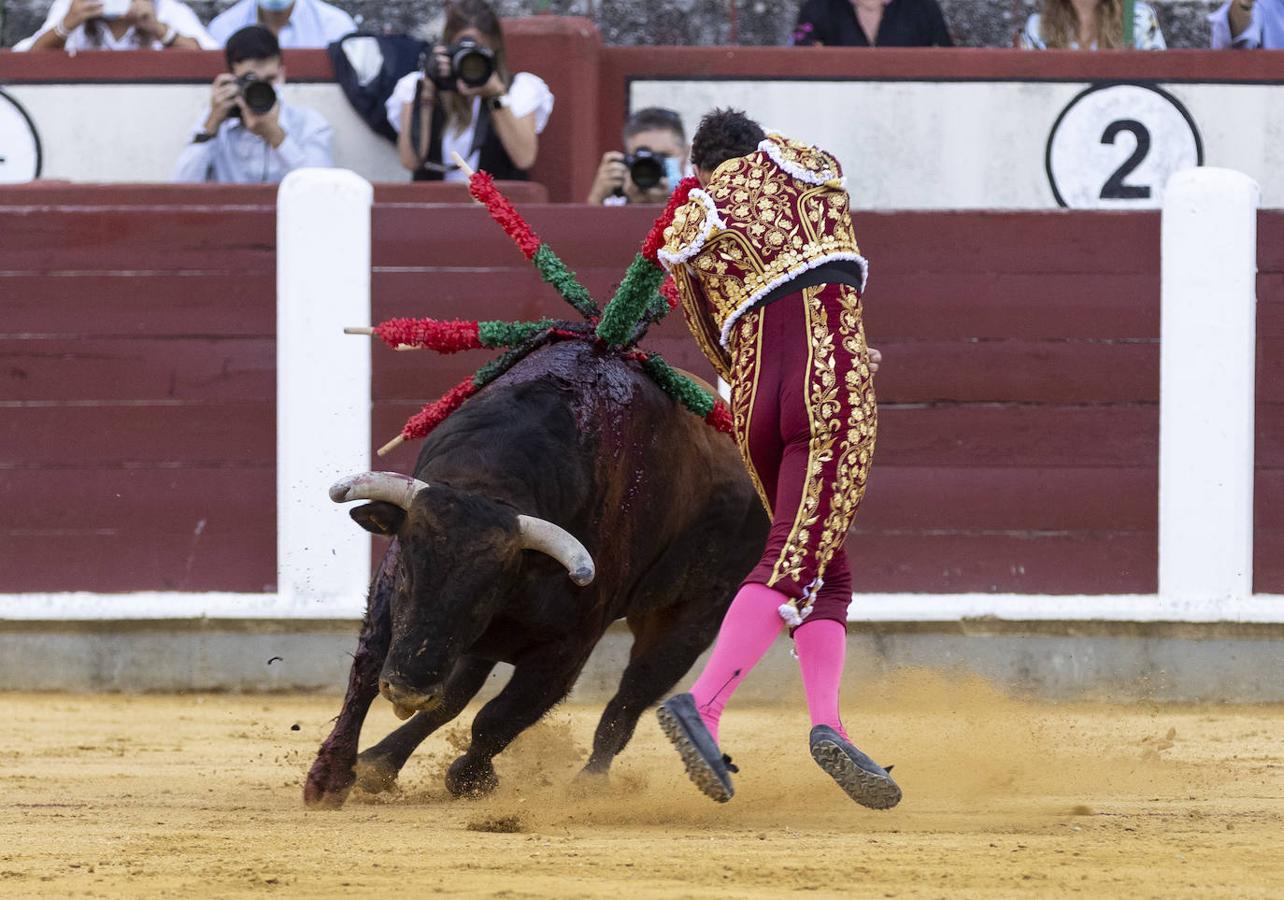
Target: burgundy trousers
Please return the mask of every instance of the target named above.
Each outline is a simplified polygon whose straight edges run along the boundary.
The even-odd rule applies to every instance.
[[[876,439],[877,411],[862,322],[859,292],[847,284],[812,286],[744,314],[734,327],[731,343],[732,365],[731,404],[736,439],[743,459],[773,523],[763,556],[745,581],[769,586],[788,596],[804,619],[831,619],[846,624],[853,582],[844,550],[847,533],[863,495]]]

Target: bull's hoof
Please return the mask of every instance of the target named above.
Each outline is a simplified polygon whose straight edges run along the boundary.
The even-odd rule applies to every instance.
[[[317,758],[308,774],[304,788],[304,804],[310,808],[319,809],[338,809],[344,804],[355,780],[352,768],[348,766],[336,765],[327,756],[323,755]]]
[[[609,782],[609,773],[610,761],[603,763],[595,763],[591,760],[576,774],[575,781],[588,787],[606,786]]]
[[[369,793],[380,793],[396,789],[399,770],[389,761],[383,757],[368,757],[363,753],[358,758],[355,768],[355,783],[358,788]]]
[[[492,764],[488,761],[481,763],[474,762],[466,756],[462,756],[449,767],[445,780],[446,789],[456,798],[477,798],[493,792],[498,787],[498,779]]]
[[[586,799],[604,794],[610,789],[610,780],[608,772],[603,769],[597,769],[589,765],[580,770],[566,788],[567,794],[572,799]]]

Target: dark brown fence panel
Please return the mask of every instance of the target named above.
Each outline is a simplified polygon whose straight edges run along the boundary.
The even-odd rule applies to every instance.
[[[870,343],[884,351],[885,367],[878,377],[880,431],[874,471],[849,549],[859,591],[1147,592],[1156,590],[1159,279],[1157,214],[862,213],[857,231],[872,268],[864,315]]]
[[[0,192],[0,292],[4,312],[0,330],[0,536],[4,562],[0,591],[272,590],[275,582],[275,222],[273,190],[235,188],[225,193],[168,188],[30,187]]]
[[[1156,215],[914,213],[861,215],[858,230],[874,272],[865,304],[870,341],[887,355],[878,385],[882,413],[878,462],[851,547],[862,590],[952,590],[1070,592],[1155,590],[1158,361],[1158,219]],[[376,319],[397,313],[472,318],[526,318],[569,313],[478,209],[405,206],[376,217]],[[601,299],[609,295],[647,226],[650,212],[527,207],[534,227]],[[421,354],[380,352],[375,357],[375,434],[379,443],[396,432],[409,414],[475,370],[484,353],[434,359]],[[654,332],[647,344],[706,377],[710,373],[675,317]],[[400,467],[412,466],[416,448],[403,446],[393,458]]]
[[[865,303],[869,339],[887,355],[879,381],[881,426],[877,462],[850,550],[863,591],[1143,592],[1155,590],[1158,336],[1158,215],[1061,213],[862,214],[858,228],[873,271]],[[3,590],[270,590],[274,577],[274,220],[271,191],[240,193],[225,211],[204,191],[197,202],[171,189],[127,189],[132,202],[92,188],[80,201],[32,203],[29,192],[0,192],[0,279],[5,315],[0,334],[0,531],[6,562]],[[403,196],[374,209],[374,320],[396,315],[510,319],[573,315],[480,209],[467,205],[415,203]],[[1262,213],[1259,320],[1257,588],[1284,591],[1284,417],[1280,416],[1284,354],[1284,215]],[[523,204],[534,226],[601,300],[610,297],[655,210],[608,210]],[[471,373],[492,354],[395,353],[377,344],[372,392],[376,444],[396,433],[407,416]],[[704,377],[711,375],[676,315],[653,331],[647,345]],[[383,462],[390,468],[409,468],[417,448],[411,445]]]
[[[1260,212],[1258,222],[1258,338],[1257,355],[1256,450],[1254,590],[1260,593],[1284,594],[1284,210]]]

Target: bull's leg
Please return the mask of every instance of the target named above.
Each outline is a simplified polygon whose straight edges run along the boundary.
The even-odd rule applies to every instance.
[[[595,733],[592,753],[583,771],[584,775],[605,775],[616,755],[621,752],[632,736],[642,713],[673,688],[680,678],[690,670],[703,650],[711,644],[716,634],[719,618],[695,602],[674,609],[660,611],[629,625],[635,634],[629,663],[622,675],[618,691],[606,706]]]
[[[454,796],[476,796],[491,792],[498,784],[492,760],[524,730],[534,724],[569,693],[595,641],[591,641],[583,652],[567,657],[567,648],[559,647],[540,656],[518,664],[505,688],[479,711],[472,725],[472,741],[468,751],[451,765],[446,776],[446,787]]]
[[[399,773],[414,750],[432,733],[455,718],[482,687],[497,663],[475,657],[463,657],[456,664],[445,684],[442,703],[433,710],[420,712],[377,744],[361,753],[357,759],[356,774],[358,787],[370,792],[377,792],[389,789],[394,785]]]
[[[395,538],[387,550],[371,588],[366,614],[350,673],[348,685],[341,711],[330,734],[323,743],[306,779],[304,791],[305,805],[316,807],[337,808],[342,805],[355,779],[354,769],[360,731],[370,705],[378,693],[378,678],[389,648],[391,633],[391,601],[395,588],[395,568],[400,549]]]

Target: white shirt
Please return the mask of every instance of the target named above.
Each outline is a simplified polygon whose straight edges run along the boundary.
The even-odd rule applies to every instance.
[[[324,48],[334,41],[357,30],[354,20],[348,13],[321,0],[295,0],[289,19],[277,37],[282,49]],[[242,28],[259,23],[257,0],[241,0],[210,21],[209,31],[220,47],[225,44],[229,37]]]
[[[134,27],[130,26],[120,39],[115,38],[104,21],[98,21],[95,29],[89,29],[89,21],[71,31],[64,48],[70,54],[85,50],[134,50],[143,49],[162,50],[164,45],[155,40],[144,46]],[[175,29],[179,36],[195,39],[202,49],[218,49],[220,45],[209,35],[192,9],[178,0],[155,0],[155,13],[158,21]],[[45,22],[37,32],[13,46],[14,51],[28,51],[39,37],[49,31],[64,19],[70,9],[71,0],[54,0]]]
[[[545,128],[554,106],[554,96],[542,79],[532,73],[520,72],[514,75],[507,94],[509,108],[514,116],[520,119],[533,113],[536,134],[540,134]],[[457,132],[448,125],[442,137],[442,160],[447,166],[451,166],[452,152],[458,152],[474,170],[479,166],[480,149],[470,152],[473,144],[476,123],[481,107],[481,97],[476,97],[473,101],[471,122],[464,130]],[[394,130],[400,132],[402,108],[407,104],[415,102],[419,83],[424,76],[417,70],[401,78],[386,102],[387,117]],[[446,181],[467,181],[466,177],[461,170],[450,168],[445,175]]]
[[[282,103],[279,122],[287,137],[274,149],[262,138],[248,130],[240,118],[225,119],[214,138],[202,143],[189,143],[180,155],[173,177],[174,182],[193,183],[207,182],[228,183],[279,183],[289,171],[304,167],[331,167],[331,127],[321,114],[309,108],[289,106]],[[193,136],[202,132],[208,115],[205,110],[190,132]]]
[[[1236,0],[1229,0],[1207,17],[1212,26],[1211,45],[1212,49],[1284,49],[1284,0],[1256,0],[1252,9],[1249,26],[1237,37],[1232,38],[1229,17],[1230,3]]]
[[[1163,50],[1168,49],[1154,9],[1146,3],[1137,0],[1134,9],[1134,45],[1137,50]],[[1037,12],[1029,17],[1020,37],[1020,44],[1023,49],[1048,49],[1041,34],[1041,16]],[[1077,40],[1071,43],[1068,49],[1080,50]],[[1094,50],[1098,49],[1095,43],[1089,49]]]

